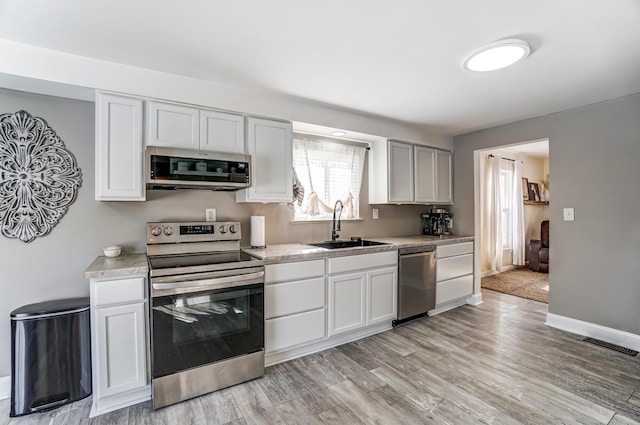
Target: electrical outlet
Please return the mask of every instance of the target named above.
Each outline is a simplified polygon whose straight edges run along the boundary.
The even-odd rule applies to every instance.
[[[207,222],[215,222],[216,220],[216,209],[214,208],[207,208],[205,212],[205,218]]]
[[[563,212],[564,221],[574,221],[575,219],[574,212],[574,208],[565,208],[564,207]]]
[[[373,219],[375,220],[379,219],[379,210],[377,208],[373,208],[372,211]]]

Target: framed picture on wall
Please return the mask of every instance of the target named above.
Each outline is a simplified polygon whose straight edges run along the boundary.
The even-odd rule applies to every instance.
[[[523,200],[525,201],[530,200],[529,195],[529,190],[528,179],[526,178],[522,178],[522,190]]]
[[[529,189],[528,187],[529,196],[529,200],[536,201],[540,201],[540,196],[539,187],[537,183],[528,183]]]

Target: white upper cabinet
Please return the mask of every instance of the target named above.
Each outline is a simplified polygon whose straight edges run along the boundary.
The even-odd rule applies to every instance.
[[[434,203],[436,200],[436,149],[420,146],[414,146],[415,180],[415,202],[422,203]]]
[[[379,143],[374,145],[369,154],[369,204],[452,204],[451,169],[451,152],[428,147],[390,140],[386,144]]]
[[[236,192],[236,202],[292,202],[292,123],[258,118],[247,117],[247,134],[246,153],[251,155],[251,178],[252,184],[250,188]]]
[[[147,145],[175,148],[194,149],[199,149],[200,141],[199,109],[168,103],[149,101],[147,104],[147,123],[148,127],[147,136]]]
[[[216,111],[206,110],[200,110],[200,142],[199,146],[200,150],[244,154],[245,152],[244,127],[244,117],[240,115],[230,114]]]
[[[389,164],[389,192],[388,197],[390,202],[413,202],[414,198],[413,155],[413,146],[407,144],[395,142],[389,142],[388,146]]]
[[[206,151],[245,154],[244,127],[244,116],[240,115],[162,102],[148,101],[147,123],[148,127],[147,138],[147,145],[152,146],[201,150]]]
[[[144,173],[143,115],[143,100],[129,97],[97,92],[95,105],[96,111],[95,196],[95,200],[145,201]]]
[[[452,178],[452,153],[448,151],[442,151],[438,150],[436,156],[436,164],[437,176],[436,180],[437,184],[436,203],[441,204],[449,204],[453,203]]]

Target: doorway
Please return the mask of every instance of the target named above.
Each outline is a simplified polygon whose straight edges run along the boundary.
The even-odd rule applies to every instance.
[[[531,271],[528,265],[530,240],[540,240],[542,222],[549,219],[550,186],[549,165],[549,139],[541,139],[475,151],[474,155],[475,177],[475,235],[477,247],[476,270],[480,271],[480,281],[478,286],[534,300],[548,303],[548,274]]]

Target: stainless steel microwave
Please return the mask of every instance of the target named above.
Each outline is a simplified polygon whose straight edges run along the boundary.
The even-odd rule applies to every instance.
[[[146,147],[146,189],[187,189],[235,191],[251,186],[250,159],[249,155],[212,152],[158,147]]]

